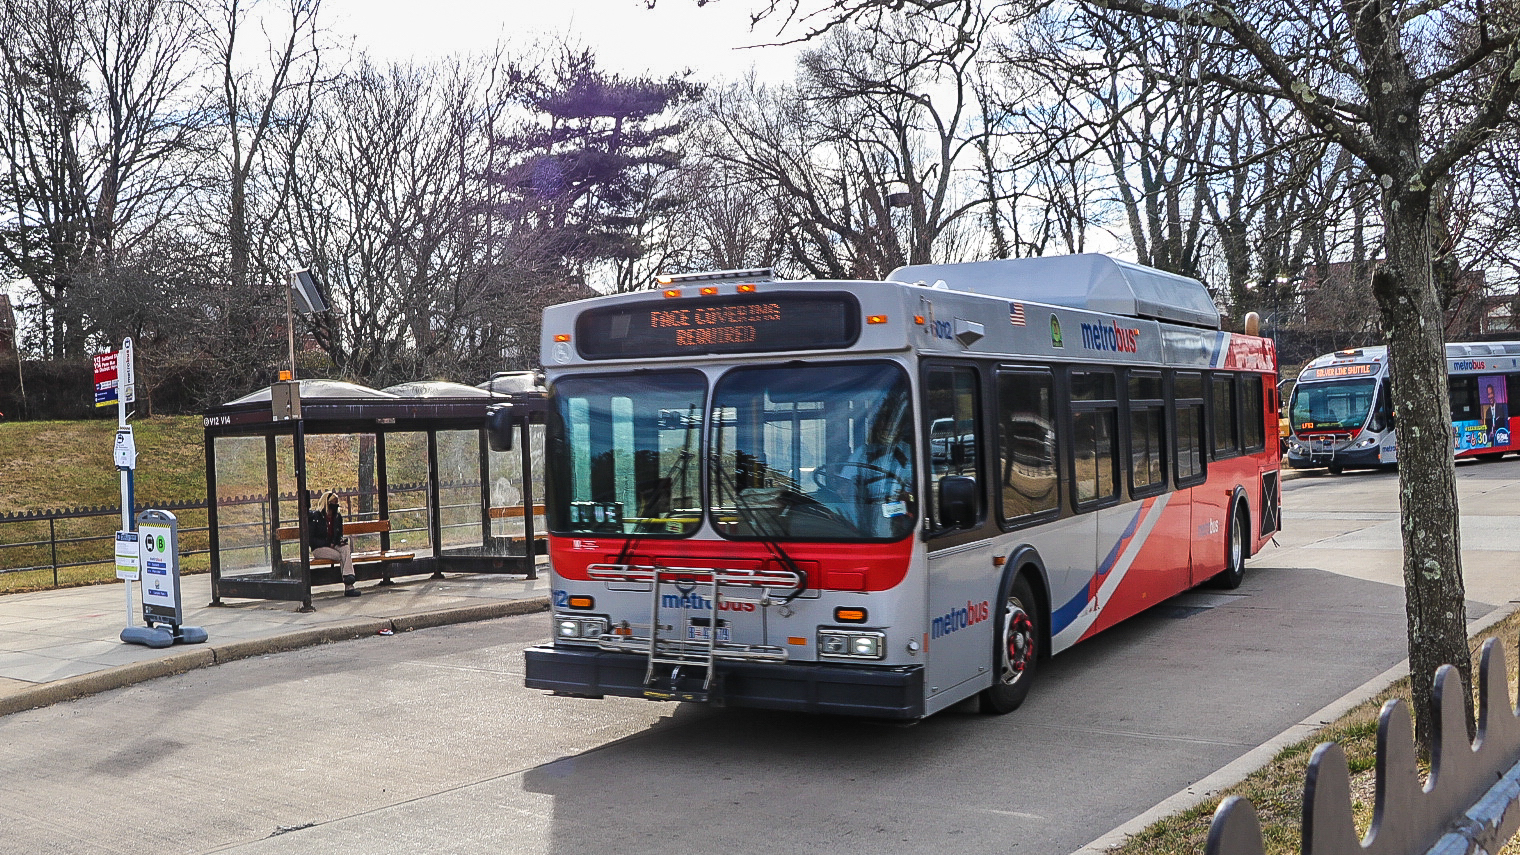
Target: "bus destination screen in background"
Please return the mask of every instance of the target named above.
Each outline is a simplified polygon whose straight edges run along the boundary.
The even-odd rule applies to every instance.
[[[1361,376],[1369,376],[1374,374],[1374,370],[1377,366],[1369,364],[1349,364],[1345,365],[1336,365],[1303,371],[1299,380],[1314,380]]]
[[[859,335],[859,308],[854,296],[844,293],[826,294],[769,293],[719,299],[667,299],[586,310],[577,320],[576,345],[585,359],[661,357],[695,354],[750,353],[844,348],[854,344]]]

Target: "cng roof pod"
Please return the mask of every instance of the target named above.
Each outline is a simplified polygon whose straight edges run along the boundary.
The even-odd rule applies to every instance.
[[[888,275],[888,280],[1022,300],[1215,329],[1220,329],[1220,314],[1205,286],[1198,280],[1123,261],[1099,253],[1062,256],[995,260],[937,265],[911,265],[898,268]]]

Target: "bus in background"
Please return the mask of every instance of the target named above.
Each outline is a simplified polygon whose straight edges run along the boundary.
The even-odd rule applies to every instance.
[[[1135,614],[1210,579],[1227,588],[1241,585],[1246,559],[1279,529],[1279,486],[1274,346],[1267,338],[1227,333],[1200,282],[1097,255],[901,267],[883,281],[775,281],[763,270],[662,277],[659,291],[613,295],[551,307],[544,314],[542,360],[550,389],[545,443],[553,640],[526,650],[526,686],[579,697],[622,696],[912,720],[978,695],[984,711],[1008,712],[1023,702],[1042,660]],[[514,416],[505,409],[492,416],[491,441],[500,448]]]
[[[1324,468],[1336,475],[1348,468],[1373,468],[1397,463],[1393,412],[1389,392],[1389,354],[1383,345],[1337,351],[1317,357],[1305,366],[1292,393],[1287,415],[1292,434],[1288,441],[1287,464],[1294,469]],[[1458,459],[1479,457],[1493,459],[1520,448],[1511,429],[1508,408],[1508,388],[1520,389],[1520,342],[1476,342],[1445,344],[1452,423],[1453,448]]]

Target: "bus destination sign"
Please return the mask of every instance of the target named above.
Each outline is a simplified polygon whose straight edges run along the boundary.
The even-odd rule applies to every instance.
[[[853,296],[847,293],[817,294],[773,293],[712,300],[662,300],[586,310],[577,320],[577,349],[585,359],[664,357],[681,355],[828,349],[847,347],[857,341],[859,330],[859,308]]]
[[[1325,379],[1356,376],[1365,376],[1373,374],[1377,366],[1370,364],[1349,364],[1345,365],[1335,365],[1312,370],[1312,376],[1303,376],[1301,379],[1307,380],[1312,379]],[[1306,371],[1305,375],[1311,374]]]

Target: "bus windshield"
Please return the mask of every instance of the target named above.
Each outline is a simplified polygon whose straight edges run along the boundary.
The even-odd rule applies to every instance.
[[[1295,387],[1289,410],[1290,425],[1295,430],[1346,429],[1359,429],[1367,422],[1374,400],[1376,379],[1368,378],[1342,381],[1301,383]]]
[[[693,370],[562,378],[556,382],[549,422],[546,469],[552,487],[547,519],[552,532],[576,534],[589,533],[682,536],[694,533],[701,521],[699,447],[706,394],[706,379]]]
[[[908,379],[903,369],[891,362],[771,366],[733,369],[715,387],[712,409],[712,447],[710,453],[711,514],[717,531],[726,537],[784,540],[898,540],[908,535],[915,525],[913,429]]]

